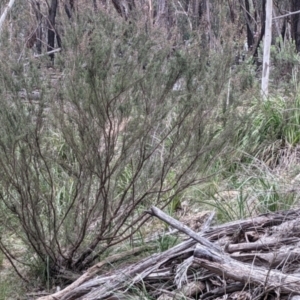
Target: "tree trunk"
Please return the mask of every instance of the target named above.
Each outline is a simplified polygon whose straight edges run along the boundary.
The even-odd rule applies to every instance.
[[[72,9],[74,8],[74,4],[73,2],[65,1],[64,6],[65,11],[69,19],[71,19],[72,15]],[[71,6],[72,4],[72,8]]]
[[[55,20],[58,2],[58,0],[52,0],[51,3],[50,10],[49,8],[48,27],[48,41],[47,50],[48,52],[54,50],[55,42]],[[52,64],[54,61],[54,53],[49,54]],[[60,41],[59,37],[58,40],[59,41]]]
[[[134,9],[135,5],[135,4],[134,0],[112,0],[112,2],[115,8],[119,14],[127,20],[131,11]]]
[[[98,11],[98,7],[97,2],[98,1],[94,0],[93,1],[94,12],[97,12]]]
[[[192,3],[192,19],[193,27],[194,29],[198,28],[199,24],[200,24],[200,20],[203,13],[201,9],[201,5],[199,0],[193,0]]]
[[[265,99],[268,95],[269,72],[270,66],[270,51],[272,35],[272,7],[273,5],[272,0],[267,0],[266,7],[266,17],[265,32],[264,45],[263,49],[264,49],[263,58],[263,62],[262,83],[262,94]]]
[[[0,19],[0,33],[1,35],[3,25],[7,15],[11,9],[15,1],[16,0],[10,0],[2,15]]]
[[[247,41],[248,49],[252,49],[252,48],[254,44],[254,38],[253,29],[251,28],[252,18],[250,13],[250,9],[249,0],[245,0],[246,17],[247,29]]]
[[[291,29],[292,37],[295,42],[297,52],[300,52],[300,15],[298,14],[294,14],[292,15],[291,16]],[[300,1],[298,0],[291,0],[291,12],[299,11],[300,9]]]
[[[262,8],[260,20],[261,20],[261,28],[259,37],[256,43],[253,52],[253,56],[255,62],[256,60],[257,65],[259,65],[258,58],[258,51],[260,44],[261,40],[262,41],[265,31],[266,13],[266,0],[262,0]],[[258,7],[258,5],[255,6]]]
[[[42,53],[42,15],[40,5],[40,1],[35,1],[35,5],[33,5],[35,12],[38,24],[36,31],[36,45],[37,53],[40,54]]]
[[[156,24],[159,26],[167,26],[166,22],[167,18],[167,5],[166,0],[159,0],[158,2],[157,15],[157,19]]]
[[[210,14],[210,0],[206,0],[205,2],[206,6],[206,15],[207,29],[208,43],[210,51],[213,47],[213,39],[211,27]]]
[[[230,13],[230,18],[232,23],[235,23],[235,18],[236,20],[235,13],[235,9],[234,4],[235,6],[235,1],[228,0],[229,11]]]

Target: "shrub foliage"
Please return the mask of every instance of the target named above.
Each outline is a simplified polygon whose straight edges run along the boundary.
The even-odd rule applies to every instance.
[[[18,67],[12,74],[12,60],[1,61],[0,161],[1,183],[0,188],[1,210],[0,227],[15,234],[37,263],[47,266],[50,275],[57,275],[67,270],[80,271],[86,268],[105,251],[132,236],[147,220],[146,209],[153,204],[164,207],[188,188],[209,178],[208,166],[230,150],[228,146],[241,122],[238,117],[229,118],[230,110],[223,111],[222,100],[231,58],[209,56],[199,45],[196,38],[194,44],[178,49],[160,33],[154,31],[150,34],[142,30],[135,23],[117,22],[106,14],[92,20],[94,25],[88,35],[83,26],[75,27],[71,24],[65,24],[64,50],[57,58],[57,71],[60,67],[59,79],[53,80],[53,74],[35,61],[31,61],[23,68]],[[1,241],[0,248],[12,262],[14,257],[9,242]],[[39,96],[37,101],[30,99],[35,87]],[[77,41],[87,41],[84,45]]]

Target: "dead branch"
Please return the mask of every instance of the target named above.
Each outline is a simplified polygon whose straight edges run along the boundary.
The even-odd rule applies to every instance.
[[[220,251],[220,249],[206,239],[202,237],[198,234],[185,225],[181,223],[175,219],[171,217],[166,214],[161,210],[153,206],[149,212],[150,214],[157,217],[163,221],[167,223],[173,227],[186,234],[201,244],[218,252]]]
[[[240,221],[236,221],[214,227],[202,233],[195,232],[155,207],[153,206],[149,212],[180,231],[186,233],[191,238],[164,252],[155,254],[136,263],[103,275],[98,275],[99,271],[106,262],[98,263],[79,278],[70,286],[58,293],[39,298],[39,300],[68,300],[75,299],[84,300],[107,299],[117,297],[121,294],[126,295],[122,299],[126,299],[127,291],[132,287],[137,288],[142,282],[149,294],[156,298],[163,299],[168,299],[180,294],[189,299],[198,299],[201,293],[200,299],[215,299],[219,296],[236,293],[249,299],[258,291],[263,295],[267,292],[280,294],[280,299],[287,299],[293,295],[300,294],[300,276],[295,266],[300,257],[300,222],[298,218],[300,210],[293,210],[266,214]],[[109,258],[110,262],[118,258],[118,254]]]

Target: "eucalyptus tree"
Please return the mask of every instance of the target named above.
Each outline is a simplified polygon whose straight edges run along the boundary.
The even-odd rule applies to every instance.
[[[0,18],[0,36],[1,34],[3,25],[6,18],[9,12],[12,8],[15,2],[15,0],[9,0],[9,2],[5,8]]]
[[[291,10],[290,8],[291,13],[293,13],[295,14],[291,14],[290,19],[291,17],[291,31],[292,37],[295,42],[297,51],[300,52],[300,2],[296,0],[291,0],[290,3]]]
[[[268,95],[269,76],[270,68],[270,52],[272,36],[272,17],[273,1],[271,0],[267,0],[266,5],[266,18],[265,31],[265,35],[263,53],[263,60],[262,81],[262,94],[265,99]]]

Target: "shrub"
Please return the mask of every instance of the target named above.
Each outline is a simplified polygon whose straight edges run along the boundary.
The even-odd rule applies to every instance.
[[[196,47],[177,50],[160,34],[154,31],[149,36],[135,24],[118,23],[107,15],[101,15],[95,19],[84,48],[79,42],[86,36],[83,17],[76,28],[69,24],[65,25],[64,51],[57,60],[58,66],[64,70],[53,87],[49,72],[32,61],[25,70],[20,70],[14,75],[10,74],[11,60],[1,61],[1,70],[0,155],[1,175],[0,198],[5,210],[1,214],[9,214],[11,219],[0,224],[16,232],[38,265],[43,265],[48,277],[63,273],[67,270],[80,271],[86,268],[105,251],[131,237],[148,218],[144,211],[149,205],[166,206],[190,186],[200,183],[208,179],[207,167],[217,156],[230,152],[228,146],[243,119],[234,114],[221,124],[218,117],[221,113],[220,96],[223,91],[221,80],[226,80],[229,65],[224,57],[209,60],[208,54],[198,52]],[[25,89],[25,98],[35,87],[39,87],[39,99],[35,102],[30,100],[26,103],[20,96],[20,88]],[[181,88],[174,90],[174,84],[182,82]]]

